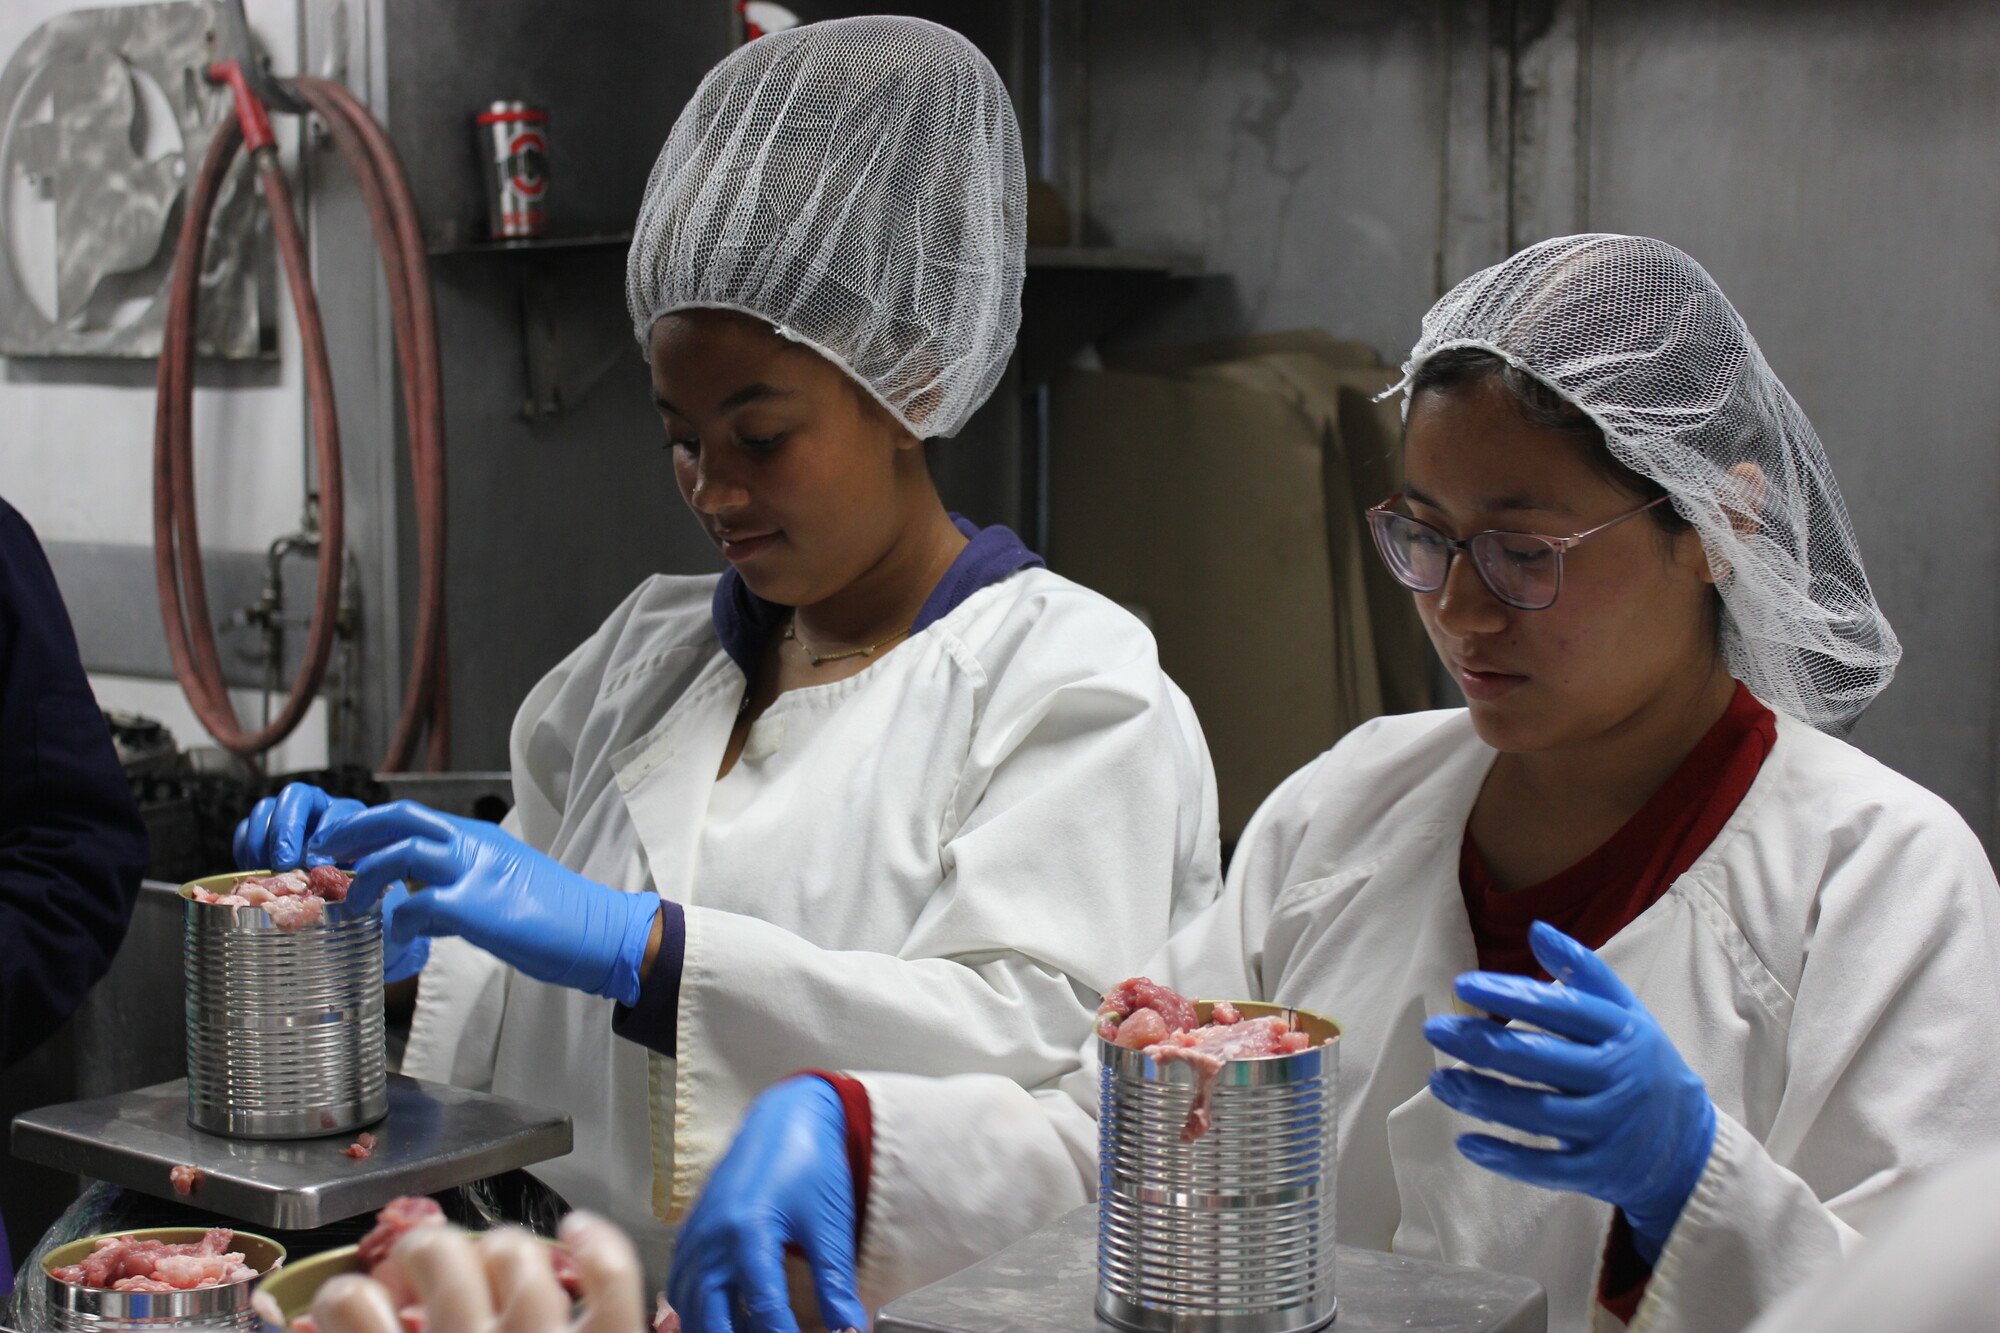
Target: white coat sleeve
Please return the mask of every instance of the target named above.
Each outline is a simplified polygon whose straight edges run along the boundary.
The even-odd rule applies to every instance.
[[[418,999],[399,1072],[407,1076],[482,1091],[491,1090],[498,1049],[500,1020],[512,969],[487,952],[456,936],[432,938],[429,955],[418,979]],[[521,836],[515,810],[500,821],[505,832]]]
[[[1012,1081],[987,1074],[937,1078],[875,1073],[857,1075],[869,1095],[873,1132],[867,1215],[862,1227],[858,1274],[861,1297],[872,1313],[886,1302],[945,1277],[1001,1249],[1095,1197],[1095,1062],[1064,1077],[1060,1086],[1031,1093]]]
[[[490,954],[458,937],[433,938],[429,958],[419,976],[418,999],[400,1071],[406,1075],[483,1091],[490,1091],[499,1049],[500,1023],[513,970]],[[537,847],[547,847],[561,821],[576,736],[588,714],[612,642],[645,588],[642,584],[597,634],[576,648],[532,689],[517,713],[512,735],[514,805],[500,822],[504,831]]]
[[[1008,1079],[982,1075],[930,1079],[902,1074],[856,1073],[870,1097],[873,1131],[872,1166],[859,1267],[862,1296],[871,1308],[963,1269],[1095,1198],[1098,1077],[1094,1037],[1088,1037],[1056,1083],[1031,1091]],[[1262,924],[1289,870],[1308,811],[1299,804],[1320,764],[1315,762],[1278,788],[1246,828],[1222,895],[1187,922],[1142,969],[1148,976],[1201,998],[1267,999],[1258,973]]]
[[[1132,652],[1092,669],[1049,653],[1041,664],[995,673],[943,830],[940,878],[897,953],[831,950],[757,917],[693,905],[686,908],[686,940],[676,1026],[676,1098],[679,1105],[744,1106],[754,1092],[802,1068],[833,1067],[936,1076],[994,1073],[1024,1088],[1049,1087],[1074,1068],[1100,991],[1136,971],[1167,937],[1177,898],[1213,896],[1216,861],[1213,780],[1206,753],[1146,641],[1134,639]],[[678,1117],[675,1141],[676,1193],[689,1197],[722,1151],[735,1116]]]
[[[1992,1139],[2000,1100],[2000,898],[1990,866],[1972,833],[1939,801],[1927,819],[1883,819],[1836,831],[1787,1036],[1785,1089],[1771,1125],[1756,1132],[1723,1115],[1709,1161],[1661,1254],[1631,1328],[1656,1333],[1724,1333],[1745,1328],[1787,1289],[1852,1249],[1884,1194]]]
[[[1990,1326],[1994,1315],[1993,1271],[2000,1262],[2000,1149],[1990,1148],[1963,1162],[1944,1169],[1901,1200],[1851,1263],[1833,1263],[1800,1284],[1753,1327],[1752,1333],[1817,1333],[1840,1328],[1866,1329],[1873,1333],[1958,1333]]]

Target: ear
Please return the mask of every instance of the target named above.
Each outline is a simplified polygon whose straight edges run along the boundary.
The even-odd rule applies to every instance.
[[[1725,509],[1729,514],[1732,527],[1738,536],[1747,536],[1759,527],[1769,487],[1768,480],[1760,465],[1750,460],[1734,464],[1727,474],[1728,482],[1720,498]]]

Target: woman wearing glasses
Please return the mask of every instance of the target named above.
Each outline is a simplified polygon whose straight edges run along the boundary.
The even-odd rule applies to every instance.
[[[1467,709],[1379,719],[1358,729],[1272,794],[1243,838],[1222,899],[1176,934],[1149,974],[1193,996],[1276,1000],[1342,1019],[1338,1233],[1341,1241],[1534,1277],[1548,1289],[1551,1328],[1741,1329],[1783,1288],[1847,1247],[1893,1187],[1994,1135],[2000,1100],[2000,893],[1979,842],[1945,803],[1836,738],[1888,682],[1900,650],[1870,591],[1840,495],[1815,434],[1712,279],[1684,253],[1657,241],[1597,234],[1547,241],[1469,279],[1432,309],[1407,367],[1406,486],[1369,516],[1382,555],[1415,598],[1435,647],[1468,698]],[[855,1225],[855,1185],[863,1191],[860,1280],[875,1300],[940,1275],[965,1255],[953,1237],[1005,1239],[1089,1198],[1095,1081],[1088,1050],[1077,1073],[1036,1095],[1007,1080],[861,1074],[871,1129],[815,1140],[776,1096],[754,1108],[716,1181],[756,1180],[779,1222],[765,1229],[719,1226],[744,1200],[703,1199],[682,1247],[754,1297],[760,1248]],[[859,1136],[875,1146],[849,1160],[829,1146]]]

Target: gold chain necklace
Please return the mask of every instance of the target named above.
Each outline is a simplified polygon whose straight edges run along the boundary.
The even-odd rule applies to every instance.
[[[907,627],[872,645],[843,652],[824,655],[817,653],[796,634],[794,625],[788,622],[781,637],[786,641],[795,642],[805,654],[811,667],[858,657],[871,657],[876,652],[910,633],[913,627]]]

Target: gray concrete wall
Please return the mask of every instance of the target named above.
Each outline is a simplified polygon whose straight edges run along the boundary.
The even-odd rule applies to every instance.
[[[1636,0],[1310,4],[1247,0],[1225,6],[1089,0],[1081,27],[1086,72],[1066,127],[1085,166],[1071,188],[1099,242],[1199,252],[1218,275],[1134,336],[1169,340],[1317,324],[1400,357],[1430,300],[1463,274],[1545,236],[1589,228],[1654,234],[1685,248],[1712,270],[1816,424],[1842,480],[1876,588],[1906,646],[1902,673],[1854,734],[1862,747],[1945,796],[1989,842],[1995,832],[1995,698],[1990,673],[2000,621],[1991,584],[2000,537],[1990,520],[2000,488],[2000,383],[1979,365],[2000,342],[2000,7],[1963,0],[1896,6],[1775,0]]]

